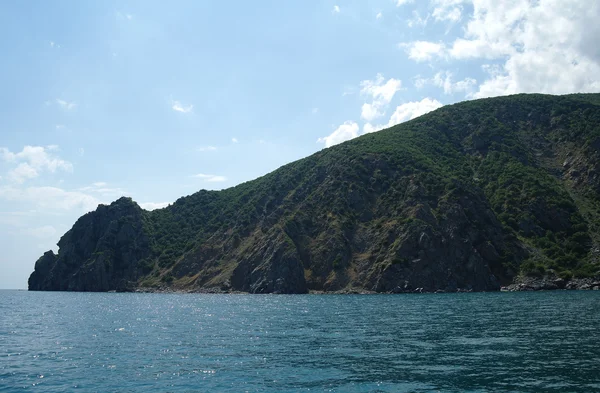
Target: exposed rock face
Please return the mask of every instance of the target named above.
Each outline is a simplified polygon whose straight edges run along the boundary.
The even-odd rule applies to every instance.
[[[462,196],[455,198],[451,195],[446,199],[439,202],[439,209],[445,213],[437,219],[429,212],[423,215],[430,217],[428,221],[416,220],[396,239],[399,245],[391,257],[391,264],[382,264],[380,269],[370,272],[370,280],[373,284],[372,289],[378,292],[404,292],[444,290],[454,292],[461,289],[480,291],[500,289],[500,280],[504,278],[499,252],[504,253],[508,251],[504,240],[502,227],[485,201],[480,195],[461,190]]]
[[[567,290],[600,290],[600,277],[592,278],[572,279],[565,279],[554,276],[546,276],[541,278],[525,277],[521,277],[513,284],[502,288],[503,291],[529,291],[552,290],[566,289]]]
[[[294,246],[289,244],[285,238],[285,234],[280,234],[275,240],[260,245],[255,249],[235,267],[230,280],[232,289],[252,293],[306,293],[307,289],[302,262]]]
[[[140,273],[137,263],[149,254],[148,241],[142,227],[142,209],[128,198],[122,198],[108,206],[100,205],[96,211],[83,216],[75,224],[60,240],[58,244],[60,249],[57,257],[51,250],[44,254],[36,263],[35,270],[29,280],[29,290],[91,291],[126,290],[133,288]]]
[[[600,273],[600,95],[562,96],[523,95],[467,102],[443,108],[415,120],[335,146],[285,166],[261,178],[221,191],[202,191],[179,199],[167,208],[146,212],[127,197],[82,216],[60,240],[58,256],[49,250],[36,263],[28,284],[31,290],[117,291],[134,290],[237,291],[253,293],[380,292],[490,291],[512,284],[515,277],[541,277],[551,270],[559,277],[592,277]],[[517,289],[561,289],[577,281],[557,280],[519,281]],[[580,282],[593,288],[596,282]]]

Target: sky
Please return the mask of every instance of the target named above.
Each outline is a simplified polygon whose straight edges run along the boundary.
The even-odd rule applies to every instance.
[[[283,165],[344,141],[406,121],[445,105],[460,101],[525,92],[559,94],[600,91],[600,2],[593,0],[447,0],[199,1],[2,1],[0,5],[0,265],[0,288],[23,289],[38,257],[48,250],[57,251],[57,242],[82,214],[127,195],[146,209],[156,209],[201,189],[223,189],[261,176]]]

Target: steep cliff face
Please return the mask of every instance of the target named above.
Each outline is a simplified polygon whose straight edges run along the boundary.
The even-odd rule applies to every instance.
[[[600,176],[599,172],[600,110],[598,95],[547,96],[539,95],[522,95],[473,101],[445,107],[407,123],[335,146],[283,167],[263,177],[223,191],[202,191],[180,199],[165,209],[147,212],[125,197],[84,216],[60,239],[58,256],[49,251],[38,260],[30,279],[30,289],[95,291],[168,288],[192,290],[240,291],[254,293],[304,293],[308,291],[345,291],[408,292],[421,291],[494,290],[523,277],[559,276],[563,279],[597,276],[600,268]]]
[[[35,269],[29,280],[29,290],[95,291],[124,290],[134,287],[140,274],[137,263],[149,254],[148,241],[142,226],[142,209],[130,199],[122,198],[108,206],[100,205],[96,211],[83,216],[75,224],[59,241],[59,254],[55,256],[52,251],[47,252],[36,262]]]

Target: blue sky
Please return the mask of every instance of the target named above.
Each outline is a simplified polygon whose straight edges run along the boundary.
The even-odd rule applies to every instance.
[[[146,1],[85,1],[5,2],[0,5],[0,86],[0,269],[0,288],[23,288],[37,258],[56,243],[80,215],[126,194],[150,210],[202,189],[221,189],[247,181],[334,144],[405,121],[441,106],[462,100],[524,92],[563,93],[600,91],[600,50],[598,46],[600,6],[597,2],[561,0],[493,0],[266,1],[250,2]]]

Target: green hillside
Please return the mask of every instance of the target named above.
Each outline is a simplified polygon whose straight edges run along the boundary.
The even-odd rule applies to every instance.
[[[531,94],[470,101],[447,106],[411,121],[337,145],[287,165],[263,177],[222,191],[202,191],[179,199],[167,208],[146,212],[126,197],[85,215],[60,239],[58,255],[48,252],[39,259],[28,283],[31,290],[72,290],[97,291],[168,287],[179,289],[295,293],[309,291],[367,290],[381,292],[481,290],[495,290],[523,276],[591,277],[600,273],[600,94],[556,96]]]

